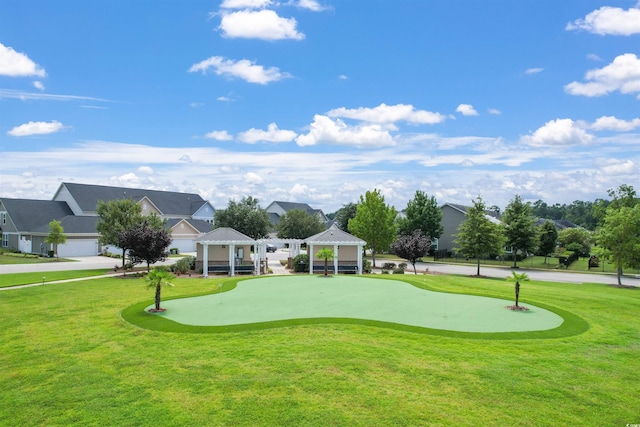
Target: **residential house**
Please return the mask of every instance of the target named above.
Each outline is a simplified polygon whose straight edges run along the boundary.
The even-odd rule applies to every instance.
[[[434,247],[435,250],[455,252],[455,234],[457,234],[459,226],[466,220],[467,211],[470,207],[458,204],[446,203],[441,206],[443,232]],[[485,215],[488,219],[495,223],[500,223],[499,216],[496,212],[488,211]]]
[[[105,250],[100,244],[96,225],[98,220],[97,207],[99,201],[109,201],[130,198],[141,205],[143,215],[154,213],[166,221],[171,230],[173,241],[171,247],[183,252],[189,252],[197,250],[195,240],[213,228],[214,207],[197,194],[72,183],[62,183],[51,201],[37,200],[0,198],[0,226],[2,230],[2,246],[27,252],[37,252],[49,249],[44,240],[48,234],[48,223],[54,219],[60,221],[67,237],[67,243],[58,246],[59,256],[85,256],[96,255]]]
[[[317,216],[323,224],[329,224],[329,219],[325,215],[321,209],[314,209],[307,204],[303,203],[288,202],[278,201],[274,201],[265,209],[269,215],[271,222],[275,225],[277,225],[281,216],[292,210],[302,210],[311,215]]]

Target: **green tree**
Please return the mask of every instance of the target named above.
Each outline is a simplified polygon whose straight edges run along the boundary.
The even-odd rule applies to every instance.
[[[544,255],[544,263],[547,264],[547,258],[556,248],[557,243],[558,239],[558,232],[556,227],[554,223],[550,221],[545,221],[543,225],[540,225],[538,250],[540,254]]]
[[[370,249],[372,253],[373,265],[375,268],[376,254],[389,249],[391,243],[395,240],[397,231],[395,221],[397,213],[394,207],[385,204],[384,199],[379,190],[375,189],[372,191],[367,191],[365,195],[360,197],[360,201],[357,207],[357,211],[356,216],[349,221],[348,226],[351,233],[367,242],[366,248]]]
[[[230,200],[227,209],[217,211],[214,220],[214,228],[229,227],[250,237],[257,240],[267,237],[272,227],[272,224],[266,211],[260,207],[258,199],[249,196],[244,198],[239,202]]]
[[[481,257],[503,253],[505,239],[502,227],[498,224],[492,221],[491,217],[486,214],[486,209],[485,204],[481,197],[478,197],[472,201],[473,206],[467,210],[467,216],[465,221],[460,224],[456,236],[455,242],[458,247],[457,250],[467,257],[477,259],[477,275],[480,276],[480,261]]]
[[[434,196],[428,197],[426,193],[418,190],[415,194],[413,199],[409,201],[405,211],[407,217],[399,219],[398,233],[409,235],[415,230],[420,230],[424,236],[428,237],[432,240],[439,238],[443,234],[442,217],[442,212]]]
[[[520,252],[525,255],[529,252],[533,252],[535,250],[538,238],[535,223],[535,218],[532,216],[530,203],[524,203],[520,196],[516,195],[514,199],[508,204],[502,217],[502,221],[505,228],[506,244],[511,247],[514,261],[513,268],[517,268],[517,254]]]
[[[166,310],[161,308],[161,291],[163,287],[169,286],[173,287],[175,285],[171,282],[176,277],[165,269],[153,268],[149,273],[146,279],[148,288],[155,289],[155,308],[149,311],[156,312],[161,312]]]
[[[512,271],[512,275],[506,277],[507,281],[514,282],[515,286],[515,307],[519,307],[519,300],[520,288],[521,282],[530,280],[526,273],[517,273],[514,271]]]
[[[396,241],[392,243],[391,247],[395,254],[404,259],[408,260],[413,266],[414,270],[414,274],[417,274],[416,265],[417,260],[426,255],[431,246],[431,239],[423,234],[421,230],[417,229],[410,234],[400,235]]]
[[[45,238],[45,242],[54,245],[54,250],[56,255],[56,259],[59,260],[58,251],[58,245],[66,243],[67,237],[62,226],[60,222],[56,220],[52,220],[48,226],[49,235]]]
[[[151,225],[145,219],[143,222],[121,232],[119,236],[120,241],[129,249],[129,257],[132,264],[147,263],[147,271],[150,271],[150,265],[160,261],[164,261],[169,255],[167,249],[171,243],[172,239],[168,230],[163,228],[158,228]]]
[[[292,209],[280,217],[279,223],[276,227],[278,237],[284,239],[304,239],[326,230],[326,227],[320,220],[317,215],[312,215],[301,209]]]
[[[142,223],[144,219],[141,206],[132,199],[119,199],[106,202],[99,200],[96,211],[99,216],[96,228],[100,235],[100,240],[103,245],[112,245],[118,247],[122,250],[122,264],[124,268],[126,252],[129,248],[120,239],[120,233],[137,225]]]
[[[338,227],[339,228],[344,231],[349,232],[348,225],[350,219],[354,218],[357,212],[357,204],[353,203],[348,203],[338,210],[335,215],[335,222]]]
[[[583,257],[589,257],[591,250],[591,246],[593,238],[591,232],[583,228],[568,228],[560,231],[558,234],[558,240],[562,246],[568,250],[576,252]]]
[[[617,208],[610,206],[607,211],[597,237],[600,256],[604,256],[617,266],[617,277],[618,285],[622,284],[621,277],[622,279],[623,268],[640,268],[640,203],[632,207],[624,206]]]
[[[332,249],[326,247],[321,249],[316,253],[316,257],[320,259],[324,260],[324,277],[328,276],[328,261],[333,260],[335,256],[335,255]]]

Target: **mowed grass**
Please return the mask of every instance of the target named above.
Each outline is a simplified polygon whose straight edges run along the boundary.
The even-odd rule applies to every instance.
[[[0,292],[0,388],[0,425],[107,425],[130,426],[163,425],[293,425],[298,426],[351,425],[621,425],[638,422],[637,385],[640,380],[640,322],[636,319],[640,308],[640,291],[608,286],[529,282],[522,285],[521,298],[524,304],[540,302],[572,312],[589,323],[590,328],[582,334],[564,338],[505,340],[447,337],[358,324],[314,324],[230,333],[172,333],[144,330],[123,321],[119,311],[139,301],[153,301],[153,291],[146,289],[142,279],[110,278]],[[511,298],[514,285],[498,280],[432,275],[420,277],[425,287],[435,290]],[[217,291],[219,283],[230,279],[178,279],[175,287],[164,291],[165,299]]]
[[[65,280],[103,275],[113,273],[113,270],[101,269],[97,269],[93,270],[71,270],[59,271],[18,273],[0,274],[0,288],[39,283],[47,283],[61,280]]]

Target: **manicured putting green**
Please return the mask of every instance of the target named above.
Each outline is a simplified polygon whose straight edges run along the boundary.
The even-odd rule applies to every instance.
[[[550,311],[525,303],[530,310],[525,312],[507,310],[505,306],[512,305],[513,301],[486,297],[435,292],[422,289],[402,281],[344,276],[323,277],[311,276],[280,276],[243,280],[231,291],[203,296],[162,301],[162,306],[168,311],[157,315],[182,324],[201,326],[221,326],[249,324],[295,319],[326,318],[345,318],[369,320],[436,329],[465,332],[508,332],[541,331],[556,328],[564,322],[562,317]]]

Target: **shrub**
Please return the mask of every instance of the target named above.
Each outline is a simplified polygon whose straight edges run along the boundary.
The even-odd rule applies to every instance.
[[[393,274],[404,274],[404,272],[405,272],[403,268],[396,268],[394,269],[393,270]]]
[[[185,274],[192,270],[195,270],[195,257],[191,256],[187,256],[182,258],[172,265],[171,271],[180,274]]]
[[[306,254],[298,254],[293,260],[293,267],[295,272],[309,272],[309,256]]]
[[[383,270],[393,270],[395,267],[396,269],[396,264],[392,262],[385,262],[382,267]]]
[[[578,259],[579,253],[570,251],[566,251],[559,255],[559,262],[560,264],[565,266],[565,268],[569,267],[572,263]]]
[[[371,261],[367,260],[368,259],[363,259],[363,273],[365,273],[369,274],[372,272],[372,268]]]

